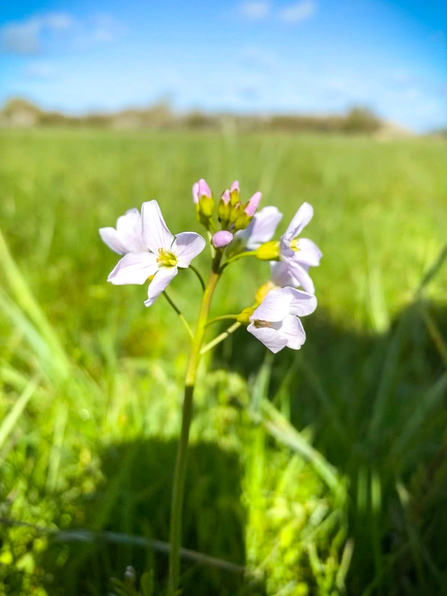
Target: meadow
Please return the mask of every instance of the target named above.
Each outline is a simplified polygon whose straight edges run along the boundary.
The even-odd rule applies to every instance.
[[[221,134],[192,132],[120,132],[52,129],[0,131],[0,593],[48,595],[163,594],[166,578],[170,496],[181,412],[182,386],[189,340],[176,315],[161,298],[149,309],[144,308],[145,289],[138,286],[113,287],[105,281],[117,258],[100,240],[97,228],[112,225],[126,209],[157,198],[172,232],[199,230],[191,199],[191,183],[204,176],[217,194],[238,178],[244,198],[261,189],[264,204],[276,204],[284,214],[281,231],[304,200],[314,205],[315,217],[305,232],[323,251],[322,265],[313,274],[319,305],[316,313],[304,321],[308,339],[301,352],[284,351],[274,357],[242,328],[205,360],[200,370],[187,481],[181,586],[185,596],[224,595],[312,596],[406,596],[447,594],[447,458],[447,243],[446,144],[440,139],[414,139],[383,142],[362,136],[238,135],[230,128]],[[269,278],[268,264],[248,261],[232,265],[216,295],[213,313],[234,312],[252,303],[257,287]],[[193,323],[196,315],[200,289],[191,271],[184,271],[173,283],[172,294]],[[125,572],[127,565],[136,569],[135,590]],[[198,258],[197,267],[205,271],[208,254]]]

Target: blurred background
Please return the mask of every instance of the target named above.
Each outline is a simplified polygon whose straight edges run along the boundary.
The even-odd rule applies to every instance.
[[[217,196],[237,178],[245,200],[260,189],[264,205],[275,204],[285,213],[280,233],[303,200],[313,204],[316,215],[306,231],[325,254],[313,276],[320,307],[304,322],[308,339],[302,350],[272,356],[242,329],[208,358],[200,372],[188,473],[183,545],[190,550],[183,558],[181,585],[183,595],[336,596],[447,595],[447,452],[447,302],[446,73],[445,5],[435,1],[293,0],[230,2],[41,2],[37,0],[0,6],[0,593],[48,595],[163,594],[166,586],[169,507],[189,338],[163,300],[146,310],[144,287],[113,287],[105,281],[117,258],[99,239],[98,227],[115,225],[116,217],[147,200],[157,198],[173,233],[197,228],[190,190],[194,181],[204,176]],[[264,263],[232,265],[215,296],[214,315],[247,307],[270,272]],[[201,289],[187,270],[175,280],[171,292],[193,324]],[[203,273],[209,265],[206,253],[196,261]],[[132,565],[135,579],[124,572]]]

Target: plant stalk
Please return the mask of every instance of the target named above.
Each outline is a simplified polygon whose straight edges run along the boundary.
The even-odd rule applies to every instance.
[[[200,309],[197,325],[191,346],[186,373],[181,432],[178,447],[171,506],[170,543],[169,574],[168,583],[168,596],[176,596],[179,580],[182,519],[182,513],[183,507],[189,433],[193,412],[193,396],[197,369],[200,361],[200,353],[205,333],[206,325],[213,295],[220,275],[219,270],[222,251],[218,251],[213,261],[212,270],[203,294]]]

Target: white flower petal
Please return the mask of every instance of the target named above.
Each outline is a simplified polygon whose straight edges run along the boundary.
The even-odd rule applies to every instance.
[[[177,235],[170,250],[177,258],[177,265],[182,268],[187,268],[195,257],[202,252],[206,245],[205,239],[199,234],[192,232],[184,232]]]
[[[165,289],[172,280],[178,273],[178,267],[163,267],[158,270],[150,284],[148,290],[148,299],[143,303],[148,307],[152,305],[156,299]]]
[[[276,261],[270,262],[271,270],[271,278],[273,282],[276,286],[282,287],[289,286],[296,286],[297,282],[295,278],[292,273],[289,261],[285,259],[286,260],[280,261]]]
[[[113,251],[118,254],[123,255],[128,252],[124,246],[118,233],[117,230],[112,227],[106,227],[104,228],[100,228],[99,231],[100,236],[104,243]]]
[[[300,207],[293,218],[286,231],[284,235],[285,238],[291,240],[297,237],[307,224],[309,223],[313,216],[313,207],[309,203],[305,202]]]
[[[289,313],[289,308],[292,297],[288,294],[284,294],[277,290],[271,290],[265,297],[259,306],[254,311],[250,318],[251,322],[257,320],[271,322],[278,322],[283,320]]]
[[[143,253],[128,253],[120,260],[108,277],[108,281],[115,285],[137,284],[141,285],[145,283],[147,279],[157,271],[158,267],[156,260],[156,256],[146,251]]]
[[[272,328],[264,327],[257,327],[252,322],[246,329],[264,344],[264,345],[274,353],[278,352],[286,346],[288,341],[286,336],[281,336],[278,331]]]
[[[171,247],[174,237],[167,227],[158,204],[157,200],[154,200],[143,203],[142,208],[143,239],[146,247],[154,253],[158,253],[159,248],[169,251]]]
[[[291,303],[290,301],[289,311],[291,315],[302,316],[308,315],[314,312],[317,306],[317,300],[314,294],[312,294],[298,290],[292,287],[285,287],[278,291],[291,296]]]
[[[288,259],[287,263],[290,269],[290,272],[294,279],[295,283],[290,285],[297,286],[302,286],[305,291],[314,295],[315,291],[315,287],[313,282],[311,278],[306,269],[305,265],[301,265],[296,259]]]
[[[303,345],[306,339],[306,335],[304,329],[300,320],[297,316],[291,315],[283,320],[279,333],[282,337],[286,339],[287,343],[287,347],[297,350]]]
[[[308,266],[319,266],[322,253],[315,243],[309,239],[303,238],[298,239],[298,251],[296,254],[297,259],[299,262]]]
[[[125,215],[118,218],[117,222],[116,229],[121,241],[127,252],[143,252],[147,250],[142,237],[142,225],[141,216],[138,209],[134,208],[127,211]]]
[[[270,241],[273,237],[277,227],[283,216],[283,215],[275,206],[267,206],[255,214],[249,226],[245,229],[236,233],[236,238],[239,238],[245,241],[247,249],[252,250],[256,249],[262,244]]]

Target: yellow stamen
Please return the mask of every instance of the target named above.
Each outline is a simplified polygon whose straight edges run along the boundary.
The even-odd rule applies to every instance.
[[[297,252],[300,250],[299,245],[299,239],[297,238],[290,242],[290,247],[293,251]]]
[[[159,251],[159,255],[157,258],[157,262],[161,265],[165,267],[174,267],[177,263],[177,259],[175,255],[166,251],[165,250],[160,248]]]
[[[266,321],[259,320],[255,320],[254,323],[255,327],[260,328],[268,328],[272,327],[271,323]]]

